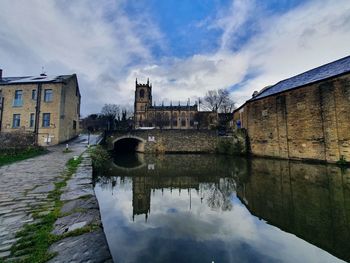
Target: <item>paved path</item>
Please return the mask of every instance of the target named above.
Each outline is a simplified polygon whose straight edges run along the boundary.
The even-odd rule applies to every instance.
[[[10,249],[14,242],[16,242],[15,235],[25,224],[33,222],[32,212],[43,210],[43,214],[50,210],[54,205],[52,201],[47,199],[48,192],[54,190],[54,183],[64,170],[66,162],[75,155],[81,154],[86,148],[84,142],[86,138],[82,135],[69,144],[72,152],[68,153],[63,153],[65,145],[54,146],[49,148],[50,153],[30,159],[18,162],[13,164],[0,167],[0,259],[10,255]]]

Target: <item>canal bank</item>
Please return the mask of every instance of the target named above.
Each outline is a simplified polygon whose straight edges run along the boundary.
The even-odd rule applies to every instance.
[[[81,160],[77,170],[67,182],[60,197],[60,201],[64,203],[60,210],[60,217],[56,220],[52,234],[58,237],[64,237],[50,246],[49,252],[57,255],[48,262],[53,263],[66,262],[69,258],[69,262],[112,262],[107,242],[104,234],[100,216],[99,207],[92,185],[92,180],[93,176],[91,159],[89,153],[85,152],[80,158]]]
[[[57,255],[51,262],[66,262],[74,259],[75,262],[101,262],[101,258],[108,262],[109,253],[101,226],[97,201],[92,186],[92,174],[91,161],[86,153],[79,159],[73,157],[79,156],[86,150],[87,138],[82,136],[69,143],[69,151],[65,151],[65,145],[50,147],[47,154],[1,167],[0,172],[0,262],[43,262]],[[66,247],[65,251],[59,251],[56,247]]]

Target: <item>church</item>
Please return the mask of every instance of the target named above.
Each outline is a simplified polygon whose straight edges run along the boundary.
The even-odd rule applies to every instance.
[[[172,105],[167,106],[163,105],[152,105],[152,85],[148,79],[146,84],[138,83],[136,78],[135,100],[134,103],[134,127],[137,129],[141,129],[147,127],[152,127],[162,129],[209,129],[215,127],[217,124],[217,113],[209,111],[199,111],[196,103],[193,105]]]

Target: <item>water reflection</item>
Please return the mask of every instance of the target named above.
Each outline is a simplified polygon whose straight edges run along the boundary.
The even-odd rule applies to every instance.
[[[338,259],[323,251],[327,251],[341,259],[350,260],[349,228],[350,204],[350,170],[342,171],[335,166],[316,165],[276,160],[254,159],[250,161],[245,159],[208,155],[179,155],[151,156],[145,155],[132,162],[133,165],[121,165],[121,159],[116,159],[118,163],[110,166],[106,175],[97,178],[96,191],[100,205],[105,229],[114,259],[119,262],[292,262],[300,261],[315,262],[337,261]]]

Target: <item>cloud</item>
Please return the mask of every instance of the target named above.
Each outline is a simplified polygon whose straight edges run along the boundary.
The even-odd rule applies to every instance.
[[[135,77],[144,82],[149,78],[153,85],[154,98],[158,104],[162,101],[166,103],[181,101],[185,103],[189,97],[192,102],[212,89],[229,88],[235,101],[240,104],[250,97],[254,90],[259,90],[278,81],[342,57],[349,55],[350,31],[350,1],[340,0],[335,4],[332,0],[310,0],[284,12],[265,11],[257,1],[232,0],[230,7],[215,10],[216,14],[210,14],[202,21],[193,21],[203,30],[207,29],[208,34],[221,32],[215,42],[219,43],[214,51],[198,52],[191,56],[181,57],[171,56],[167,35],[174,32],[162,32],[147,10],[136,15],[127,12],[125,0],[77,1],[4,0],[0,2],[0,67],[4,69],[4,76],[39,74],[43,65],[48,74],[66,74],[77,73],[82,94],[82,113],[86,114],[100,111],[104,103],[133,104]],[[159,57],[159,50],[167,50],[167,56]],[[201,34],[204,40],[206,34]]]
[[[38,0],[26,1],[5,1],[0,2],[0,19],[0,60],[6,76],[39,74],[43,65],[48,74],[66,74],[77,73],[83,98],[82,102],[83,113],[98,111],[104,103],[118,103],[118,83],[125,75],[128,68],[136,61],[150,60],[152,56],[150,49],[155,45],[161,45],[161,34],[148,18],[139,14],[136,19],[130,19],[124,11],[122,2],[110,1],[42,1]],[[142,30],[147,28],[147,32]],[[151,40],[145,44],[146,40]]]
[[[258,90],[284,79],[321,65],[343,57],[349,55],[350,29],[350,2],[346,0],[339,0],[335,6],[333,1],[315,1],[307,2],[284,13],[266,14],[254,1],[232,1],[232,7],[227,11],[220,11],[214,20],[206,19],[201,25],[210,25],[221,28],[223,32],[220,39],[221,46],[216,52],[205,54],[198,54],[182,59],[168,57],[153,64],[139,65],[132,70],[126,80],[126,86],[133,90],[132,79],[138,77],[145,81],[149,76],[154,85],[153,91],[157,101],[185,100],[189,97],[194,99],[205,94],[209,89],[229,88],[235,101],[239,104],[250,98],[254,90]],[[256,27],[252,30],[253,34],[247,37],[247,41],[242,44],[239,38],[244,30],[250,27],[247,22]],[[239,49],[231,48],[239,45]],[[132,95],[128,98],[132,100]]]

